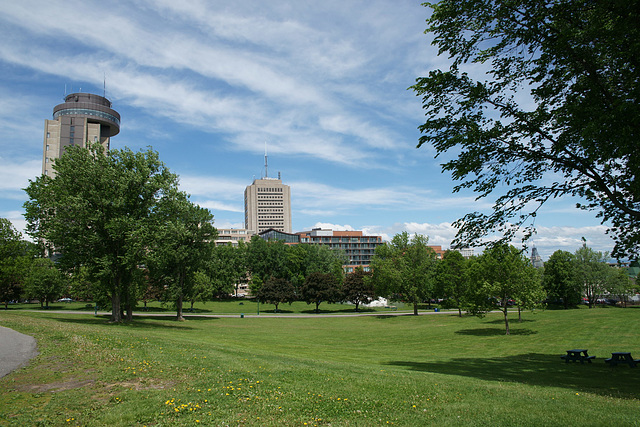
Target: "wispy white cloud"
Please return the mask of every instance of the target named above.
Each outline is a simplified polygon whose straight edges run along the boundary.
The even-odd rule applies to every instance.
[[[25,45],[31,42],[18,36],[0,50],[1,57],[13,63],[99,85],[105,72],[109,77],[111,93],[133,105],[154,111],[173,120],[205,129],[233,134],[232,140],[240,148],[249,146],[243,141],[264,133],[279,141],[286,153],[319,158],[325,161],[359,166],[363,159],[379,157],[366,147],[388,150],[397,146],[398,136],[386,126],[374,123],[375,119],[345,108],[346,104],[362,102],[379,105],[381,113],[394,116],[394,110],[381,104],[381,96],[345,98],[344,89],[357,83],[362,68],[372,61],[378,49],[371,49],[366,32],[356,36],[350,30],[348,38],[340,27],[313,27],[305,5],[284,12],[274,5],[261,15],[244,14],[245,4],[232,8],[198,2],[146,2],[142,11],[130,6],[97,5],[73,1],[63,10],[45,2],[40,5],[45,12],[34,17],[28,12],[32,6],[16,4],[6,8],[5,18],[33,33],[79,45],[79,49],[55,49],[55,54],[45,46]],[[368,20],[363,19],[361,7],[336,3],[331,6],[350,16],[351,23],[371,30],[384,28],[389,19],[381,10],[367,12]],[[243,89],[231,95],[210,88],[228,85]],[[387,42],[402,40],[402,33],[385,29]],[[103,28],[118,29],[111,32],[94,31],[93,23],[100,21]],[[192,77],[174,78],[172,71],[190,71]],[[383,163],[370,161],[369,167],[378,167]],[[74,26],[65,25],[70,20],[77,22]],[[367,93],[364,84],[359,94]],[[364,50],[360,44],[369,43]]]
[[[18,211],[28,179],[40,175],[42,120],[50,116],[53,101],[42,94],[43,81],[101,89],[106,74],[107,94],[119,111],[124,110],[122,131],[112,143],[138,145],[134,138],[157,139],[181,175],[181,188],[192,195],[192,200],[210,209],[226,228],[242,226],[243,191],[253,170],[242,164],[253,155],[261,153],[267,140],[270,152],[296,171],[286,175],[292,188],[294,221],[307,228],[315,224],[358,229],[387,238],[402,230],[429,234],[432,243],[447,246],[456,231],[448,224],[468,212],[490,210],[490,200],[477,201],[468,193],[449,194],[450,183],[441,177],[432,147],[414,149],[423,117],[419,100],[407,87],[431,68],[448,68],[448,59],[436,56],[423,32],[429,11],[417,2],[390,2],[386,0],[338,0],[285,2],[202,0],[143,0],[109,3],[87,0],[67,0],[64,7],[46,0],[28,0],[5,3],[0,18],[0,63],[9,83],[0,83],[0,144],[4,158],[0,159],[0,198],[10,206],[4,211]],[[571,227],[560,230],[540,230],[534,242],[548,251],[555,247],[572,248],[582,235],[599,248],[609,245],[603,228],[583,229]],[[562,200],[550,206],[550,220],[537,219],[538,224],[548,225],[570,216],[569,201]],[[470,70],[480,76],[487,69],[477,66]],[[356,171],[359,177],[353,182],[345,176]],[[21,90],[10,87],[16,81],[25,83]],[[318,179],[325,167],[333,172]]]
[[[0,217],[8,219],[16,230],[21,233],[24,239],[29,239],[25,232],[27,223],[26,222],[21,211],[7,211],[5,212],[0,212]]]
[[[41,174],[42,163],[41,159],[35,160],[29,160],[17,163],[7,159],[0,157],[0,193],[1,197],[23,200],[27,197],[22,189],[27,187],[30,179],[32,180]]]
[[[335,210],[352,210],[356,208],[366,209],[393,210],[418,210],[429,211],[445,209],[464,208],[470,211],[491,206],[488,202],[477,202],[474,197],[466,196],[443,196],[433,190],[421,187],[403,186],[397,186],[366,188],[341,188],[320,183],[308,182],[292,182],[291,186],[296,189],[293,196],[297,202],[307,210],[320,207]]]

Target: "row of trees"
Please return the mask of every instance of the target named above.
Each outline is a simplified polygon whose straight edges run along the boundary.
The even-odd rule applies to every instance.
[[[458,309],[459,316],[464,311],[480,316],[497,309],[503,313],[506,333],[509,334],[508,308],[517,307],[519,320],[522,310],[540,308],[545,301],[560,301],[567,307],[581,303],[586,295],[591,308],[602,295],[613,295],[622,299],[635,291],[625,269],[610,267],[607,263],[607,255],[593,250],[585,245],[573,254],[560,250],[553,254],[543,270],[534,268],[529,260],[521,251],[510,245],[496,244],[486,249],[482,255],[467,260],[458,251],[447,251],[441,261],[437,261],[435,254],[427,245],[428,238],[417,234],[412,238],[405,232],[397,235],[388,243],[377,248],[372,264],[372,276],[366,280],[372,282],[377,295],[388,296],[413,303],[415,315],[420,302],[442,297],[444,307]]]
[[[467,260],[457,251],[446,251],[441,262],[437,260],[435,252],[427,246],[428,237],[417,234],[412,238],[404,232],[397,235],[388,243],[377,248],[372,264],[372,274],[371,279],[379,295],[390,295],[395,299],[402,299],[412,303],[416,315],[419,303],[441,297],[445,307],[458,308],[460,317],[463,310],[480,316],[492,310],[501,310],[504,316],[506,332],[509,335],[508,308],[510,304],[515,304],[520,309],[530,309],[540,305],[545,297],[539,273],[522,253],[512,246],[496,245],[488,249],[480,256]]]
[[[72,146],[54,163],[55,177],[43,175],[31,182],[25,190],[29,198],[25,204],[27,231],[47,255],[56,254],[57,266],[76,281],[91,289],[92,297],[102,306],[111,306],[113,322],[121,321],[125,312],[129,319],[138,300],[143,297],[150,283],[160,284],[164,292],[175,299],[178,310],[178,319],[182,317],[182,300],[194,283],[195,272],[203,268],[206,260],[210,259],[216,234],[211,213],[189,201],[189,196],[178,190],[178,177],[170,172],[152,149],[135,153],[129,149],[105,151],[101,144],[95,142],[86,148]]]
[[[51,260],[38,257],[38,250],[37,246],[23,239],[21,234],[13,226],[10,221],[4,218],[0,218],[0,300],[7,308],[8,302],[23,297],[38,299],[43,306],[56,299],[61,294],[65,284],[64,276],[55,266]]]
[[[566,308],[583,302],[585,297],[590,308],[594,306],[599,299],[606,295],[612,297],[622,302],[626,302],[628,296],[634,292],[634,286],[625,270],[621,268],[613,268],[607,265],[608,255],[592,249],[584,245],[573,254],[569,252],[560,250],[554,252],[545,265],[543,280],[544,286],[550,300],[561,303]]]
[[[496,245],[470,261],[464,260],[458,252],[448,252],[439,263],[425,236],[400,233],[389,242],[377,248],[372,263],[373,274],[360,273],[344,277],[342,268],[347,262],[343,254],[318,245],[286,245],[280,241],[267,242],[256,236],[248,245],[215,247],[216,233],[210,211],[191,203],[187,194],[178,190],[178,178],[168,170],[151,149],[135,153],[127,149],[106,151],[98,144],[86,148],[72,147],[54,165],[55,177],[41,176],[25,189],[30,199],[25,203],[28,232],[38,244],[24,243],[6,220],[3,227],[7,240],[18,243],[2,245],[8,254],[1,261],[40,258],[36,264],[45,279],[32,279],[24,282],[43,288],[47,282],[54,290],[47,294],[40,292],[37,298],[47,303],[56,293],[55,267],[42,255],[58,253],[56,266],[63,272],[72,288],[66,292],[91,298],[102,306],[111,306],[113,322],[130,317],[137,302],[158,299],[175,302],[178,320],[182,318],[183,302],[213,299],[216,295],[232,293],[235,284],[250,282],[253,293],[262,301],[278,304],[295,299],[315,303],[349,300],[358,305],[378,295],[412,303],[416,314],[420,303],[438,297],[446,298],[446,304],[480,315],[491,309],[503,310],[508,331],[507,307],[510,302],[521,308],[531,308],[544,299],[541,276],[520,252],[510,246]],[[572,280],[584,284],[597,283],[585,291],[592,303],[605,282],[603,271],[602,254],[592,254],[586,246],[575,258]],[[3,266],[3,301],[15,299],[18,294],[18,275]],[[558,297],[559,280],[548,273],[544,282],[549,294]],[[357,288],[357,295],[348,294]]]
[[[447,251],[439,262],[432,249],[427,246],[428,238],[418,234],[411,238],[406,232],[398,234],[389,242],[377,248],[372,263],[373,273],[358,269],[344,277],[342,266],[347,262],[343,254],[319,245],[286,245],[281,241],[265,241],[256,235],[249,244],[215,246],[204,238],[198,239],[201,226],[188,231],[188,224],[202,223],[203,217],[181,217],[181,222],[165,219],[164,225],[153,232],[157,239],[147,252],[147,265],[136,269],[139,281],[132,281],[127,293],[135,302],[159,299],[175,302],[178,318],[182,316],[182,301],[205,301],[234,292],[234,286],[249,281],[254,295],[260,302],[274,304],[277,311],[280,304],[300,300],[315,305],[316,312],[322,302],[352,301],[356,309],[380,296],[412,303],[416,315],[420,303],[442,297],[444,307],[457,308],[460,317],[464,311],[481,316],[491,310],[502,310],[506,330],[509,334],[508,307],[515,306],[519,310],[539,307],[545,298],[561,302],[567,307],[580,303],[586,294],[591,307],[604,293],[623,297],[632,291],[630,281],[624,270],[606,265],[606,255],[592,250],[585,245],[573,254],[559,250],[551,256],[543,272],[532,267],[528,259],[513,246],[498,245],[488,249],[480,256],[467,260],[457,251]],[[45,305],[62,295],[72,295],[106,304],[109,296],[99,278],[85,264],[63,272],[59,270],[63,265],[42,257],[37,245],[23,240],[7,219],[2,219],[0,250],[0,296],[4,302],[22,297],[37,298]],[[178,212],[191,211],[183,206]],[[194,214],[202,211],[192,208]]]
[[[277,279],[288,280],[293,286],[300,287],[312,273],[325,273],[333,276],[337,282],[342,283],[342,265],[346,263],[344,255],[321,246],[303,245],[290,247],[280,242],[267,242],[255,236],[249,245],[216,247],[214,242],[217,236],[211,213],[190,201],[188,195],[178,190],[178,177],[169,171],[153,150],[134,152],[128,149],[107,151],[99,144],[89,144],[86,148],[72,146],[54,163],[55,177],[41,175],[25,189],[30,199],[25,203],[27,231],[38,244],[37,258],[53,267],[43,256],[55,254],[55,267],[65,274],[73,288],[57,291],[90,298],[103,307],[111,306],[113,322],[130,319],[137,302],[158,299],[175,302],[178,319],[182,319],[183,301],[210,300],[216,296],[233,292],[233,286],[250,280],[254,292],[258,292],[267,281]],[[28,295],[16,286],[9,300]]]

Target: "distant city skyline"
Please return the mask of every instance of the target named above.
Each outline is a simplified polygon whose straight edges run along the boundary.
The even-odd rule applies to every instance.
[[[452,194],[455,183],[440,167],[431,147],[416,148],[423,117],[420,98],[407,88],[432,69],[448,67],[447,58],[438,57],[424,31],[429,10],[416,1],[343,1],[270,3],[241,0],[234,2],[142,2],[107,4],[102,2],[70,0],[64,7],[45,1],[7,2],[0,17],[0,68],[3,78],[0,84],[0,217],[9,218],[20,231],[25,227],[22,206],[27,197],[22,189],[42,171],[43,120],[52,118],[52,109],[67,93],[78,92],[105,94],[123,118],[119,135],[111,141],[111,148],[145,149],[151,145],[171,170],[179,175],[181,188],[192,195],[191,200],[212,211],[217,228],[244,228],[244,188],[261,175],[265,142],[269,143],[269,170],[282,171],[284,180],[291,188],[292,231],[321,227],[336,230],[359,230],[388,239],[403,231],[428,235],[430,244],[448,247],[456,231],[450,225],[469,211],[488,211],[492,200],[476,200],[476,195],[468,191]],[[553,200],[539,211],[535,223],[539,233],[530,241],[545,261],[557,248],[573,252],[582,245],[582,236],[593,249],[607,252],[614,246],[594,212],[577,211],[574,198]],[[105,26],[96,31],[95,22]]]

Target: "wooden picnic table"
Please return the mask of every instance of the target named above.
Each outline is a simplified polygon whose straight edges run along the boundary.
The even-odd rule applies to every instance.
[[[567,363],[571,362],[569,361],[575,362],[579,361],[582,364],[584,364],[585,360],[589,363],[593,363],[590,361],[596,357],[594,356],[588,356],[588,349],[574,349],[570,350],[566,350],[567,354],[560,357]]]
[[[611,358],[605,359],[605,362],[610,364],[613,367],[619,364],[627,364],[631,367],[636,367],[636,364],[640,363],[640,360],[634,360],[632,357],[630,352],[613,352]]]

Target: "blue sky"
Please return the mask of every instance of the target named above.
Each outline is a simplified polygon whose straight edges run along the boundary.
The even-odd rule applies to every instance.
[[[122,2],[78,1],[5,1],[0,19],[0,189],[0,217],[8,218],[21,230],[24,226],[22,205],[26,199],[23,189],[41,170],[44,119],[51,119],[53,107],[68,93],[81,91],[101,94],[106,80],[106,94],[122,117],[121,133],[112,139],[112,147],[137,150],[152,146],[172,171],[180,175],[181,186],[197,203],[210,209],[219,228],[243,228],[243,188],[264,174],[264,151],[267,144],[270,177],[280,172],[284,183],[291,186],[293,230],[300,231],[319,226],[336,229],[353,229],[388,238],[401,231],[429,235],[430,243],[447,247],[456,232],[450,224],[468,212],[490,208],[490,200],[477,201],[472,193],[451,194],[454,184],[448,174],[443,174],[431,147],[416,148],[423,116],[420,100],[407,88],[431,69],[447,68],[447,59],[438,56],[424,32],[428,10],[414,0],[289,1],[137,0]],[[593,213],[578,211],[570,198],[544,206],[535,221],[539,231],[532,241],[545,260],[557,249],[576,251],[583,235],[595,250],[610,251],[613,243]]]

